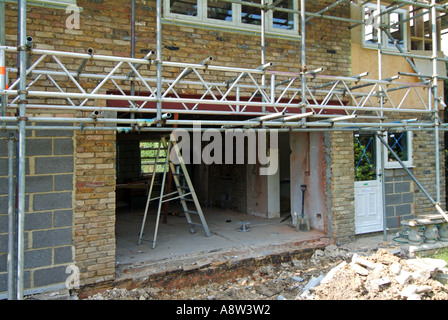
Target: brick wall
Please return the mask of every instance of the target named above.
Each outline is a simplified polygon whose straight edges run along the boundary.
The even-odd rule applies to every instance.
[[[65,283],[68,276],[65,272],[67,265],[73,264],[73,245],[72,241],[73,227],[73,183],[74,161],[73,154],[74,144],[72,131],[28,131],[27,135],[26,148],[26,167],[25,246],[24,265],[25,275],[24,286],[25,290]],[[0,293],[7,290],[7,256],[8,234],[8,133],[0,131]]]
[[[325,134],[324,144],[326,149],[327,172],[326,191],[327,196],[328,230],[329,234],[338,242],[346,242],[352,240],[355,233],[354,204],[354,163],[353,132],[341,132],[333,131]]]
[[[115,236],[114,232],[115,206],[115,134],[111,132],[76,132],[74,137],[75,143],[71,157],[74,162],[74,195],[73,244],[75,248],[74,262],[80,267],[82,284],[88,284],[114,278]],[[83,8],[80,19],[81,30],[69,30],[64,26],[68,16],[64,10],[59,10],[29,6],[27,36],[33,36],[35,48],[78,52],[85,52],[86,48],[93,47],[97,54],[124,56],[130,56],[131,48],[130,2],[122,0],[78,0],[78,5]],[[163,59],[192,63],[198,62],[209,56],[215,56],[217,65],[254,68],[260,66],[260,37],[251,35],[183,26],[163,23]],[[324,67],[327,74],[350,75],[350,34],[345,23],[313,18],[308,24],[307,30],[308,68]],[[300,67],[300,41],[267,36],[266,43],[266,61],[275,63],[275,70],[286,71],[298,71]],[[155,49],[155,0],[136,1],[136,57],[143,57],[149,49]],[[7,45],[16,45],[17,35],[17,5],[7,3],[6,21],[7,25]],[[245,193],[244,168],[234,168],[232,174],[241,178],[237,185],[242,191],[236,190],[239,197],[232,205],[243,210],[246,202],[244,198]],[[88,72],[101,72],[111,70],[112,64],[107,62],[87,63],[84,70]],[[308,2],[314,12],[334,2],[325,0]],[[332,14],[349,17],[349,5],[342,5],[332,10]],[[164,68],[164,77],[173,79],[179,72],[179,68]],[[78,91],[72,83],[58,78],[60,87]],[[47,159],[47,164],[54,163],[56,169],[60,167],[59,155],[55,154]],[[49,80],[44,78],[36,83],[35,89],[52,86]],[[142,76],[155,77],[155,69],[141,68]],[[77,69],[79,62],[64,58],[64,62],[73,70]],[[47,69],[58,69],[57,65],[48,57],[44,64]],[[197,93],[197,87],[185,87],[177,93]],[[33,204],[43,202],[46,193],[42,192],[43,196],[31,197]],[[208,74],[207,81],[222,81],[218,74]],[[50,104],[66,104],[64,99],[47,99]],[[335,216],[343,213],[340,205],[335,202]],[[83,87],[88,88],[97,85],[94,81],[83,82]],[[63,174],[58,172],[54,176],[54,188]],[[332,194],[337,195],[341,186],[334,184]],[[29,103],[45,103],[43,100],[28,98]],[[10,64],[14,65],[16,55],[7,56]],[[334,163],[338,164],[338,154],[333,149]],[[115,89],[110,83],[104,86],[104,90]],[[345,232],[338,223],[337,232]],[[42,171],[41,175],[54,175]],[[68,194],[61,192],[61,196],[66,195],[68,200]],[[175,46],[179,50],[169,50]]]
[[[82,285],[114,279],[115,274],[115,161],[116,149],[115,145],[116,135],[114,131],[87,131],[76,133],[75,176],[75,197],[74,233],[75,261],[80,270],[81,274],[80,280]]]
[[[414,166],[413,173],[429,194],[436,200],[435,165],[435,148],[434,133],[425,131],[423,132],[414,132],[413,138],[414,150]],[[414,198],[415,196],[415,206],[416,214],[435,213],[434,207],[420,189],[415,185]],[[440,133],[440,154],[439,158],[441,166],[440,176],[441,196],[441,204],[444,209],[446,206],[446,201],[445,196],[446,192],[445,183],[445,171],[442,169],[445,168],[444,144],[443,133]]]

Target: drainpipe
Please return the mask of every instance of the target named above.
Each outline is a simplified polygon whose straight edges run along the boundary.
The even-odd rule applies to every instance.
[[[19,161],[18,168],[18,217],[17,230],[18,234],[17,257],[17,300],[23,300],[24,282],[24,243],[25,239],[24,234],[25,210],[25,182],[26,164],[25,160],[26,126],[26,101],[27,97],[26,92],[26,78],[27,46],[26,32],[27,2],[26,0],[19,0],[18,25],[18,39],[19,61],[19,74],[20,78],[19,91],[19,134],[18,157]]]

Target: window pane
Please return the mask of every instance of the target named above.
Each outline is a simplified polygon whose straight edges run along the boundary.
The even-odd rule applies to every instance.
[[[364,181],[375,180],[377,179],[376,168],[376,140],[374,135],[356,134],[354,138],[354,155],[355,177],[355,181]]]
[[[273,10],[273,27],[276,28],[284,29],[289,30],[294,30],[294,14],[292,13],[282,12]],[[275,7],[290,9],[293,9],[293,0],[284,0]]]
[[[400,133],[389,133],[388,142],[388,143],[391,148],[397,155],[402,161],[409,161],[409,153],[408,138],[408,134],[407,132],[404,132]],[[388,153],[388,161],[396,161],[395,157],[390,153],[390,150]]]
[[[403,14],[394,12],[389,15],[389,24],[390,26],[389,31],[393,38],[393,39],[398,40],[398,44],[401,46],[404,46],[404,24],[400,22],[404,19]],[[393,40],[388,37],[389,45],[395,46]]]
[[[197,11],[198,6],[197,4],[197,0],[181,0],[183,1],[175,0],[170,0],[170,12],[172,13],[181,14],[189,16],[197,16],[198,12]]]
[[[233,3],[216,0],[208,0],[207,5],[207,18],[220,20],[227,21],[232,21],[232,4]]]
[[[365,7],[364,10],[364,18],[366,22],[364,29],[364,38],[366,43],[375,44],[379,43],[378,42],[378,38],[377,27],[375,23],[378,19],[374,16],[376,16],[376,11],[372,8]]]
[[[256,7],[242,5],[241,8],[241,21],[244,23],[255,25],[261,25],[261,9]],[[261,0],[250,0],[249,2],[261,4]]]

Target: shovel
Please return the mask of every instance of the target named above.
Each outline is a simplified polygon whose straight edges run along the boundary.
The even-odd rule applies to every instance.
[[[305,193],[307,186],[305,185],[301,185],[302,195],[302,211],[301,216],[297,224],[297,226],[298,230],[303,231],[310,231],[308,216],[305,216],[304,211],[305,197]]]

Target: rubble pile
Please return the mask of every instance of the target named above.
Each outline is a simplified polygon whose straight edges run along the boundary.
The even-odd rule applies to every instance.
[[[366,257],[354,254],[351,261],[343,261],[324,276],[317,280],[313,287],[299,294],[298,299],[339,300],[355,299],[382,300],[448,300],[448,287],[438,280],[440,275],[447,274],[446,261],[439,259],[426,258],[402,259],[384,249],[380,249],[374,254]]]
[[[96,294],[88,298],[92,300],[310,300],[427,300],[448,300],[448,286],[443,279],[448,273],[445,260],[426,258],[407,259],[398,256],[399,252],[390,251],[384,248],[377,248],[366,250],[355,250],[342,246],[331,245],[322,250],[317,250],[310,259],[285,262],[278,265],[267,265],[261,267],[251,274],[240,278],[218,283],[211,282],[206,285],[167,290],[149,287],[130,290],[121,289],[117,288]]]

